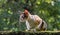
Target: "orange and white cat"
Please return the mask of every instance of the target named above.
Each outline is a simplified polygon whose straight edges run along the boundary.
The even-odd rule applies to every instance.
[[[32,15],[27,11],[29,10],[26,10],[20,14],[20,20],[19,18],[20,22],[26,22],[26,27],[27,27],[26,31],[45,31],[47,29],[47,25],[45,21],[41,19],[38,15]]]

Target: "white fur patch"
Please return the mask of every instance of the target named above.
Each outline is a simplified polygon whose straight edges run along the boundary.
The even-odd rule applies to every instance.
[[[27,20],[26,23],[27,30],[30,30],[30,26]]]

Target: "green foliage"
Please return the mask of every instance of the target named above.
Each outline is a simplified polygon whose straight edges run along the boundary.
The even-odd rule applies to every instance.
[[[8,31],[6,30],[14,31],[25,30],[26,28],[25,23],[19,23],[19,18],[20,12],[19,11],[21,11],[21,12],[24,11],[23,7],[27,5],[30,10],[30,11],[32,14],[36,14],[40,16],[41,18],[47,22],[48,26],[48,30],[60,30],[60,2],[57,1],[59,0],[53,0],[54,1],[54,5],[52,5],[52,0],[38,0],[34,1],[35,0],[29,0],[29,2],[27,4],[25,0],[16,0],[18,1],[12,0],[0,0],[0,32],[1,30],[5,30]],[[31,6],[32,3],[33,6]]]

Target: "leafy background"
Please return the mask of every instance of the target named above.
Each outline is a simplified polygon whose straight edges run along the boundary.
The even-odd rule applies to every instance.
[[[28,2],[27,4],[26,2],[27,0],[0,0],[0,31],[9,31],[7,30],[12,31],[16,31],[25,30],[26,28],[25,23],[21,23],[19,22],[19,18],[20,12],[23,12],[24,11],[24,7],[27,7],[28,8],[30,13],[33,14],[35,14],[39,16],[44,20],[47,22],[48,26],[48,30],[55,31],[56,30],[60,30],[60,0],[28,0]]]

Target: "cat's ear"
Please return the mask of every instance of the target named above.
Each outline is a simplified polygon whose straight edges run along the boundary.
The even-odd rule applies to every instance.
[[[29,11],[28,13],[28,10],[24,10],[25,15],[28,15]]]

